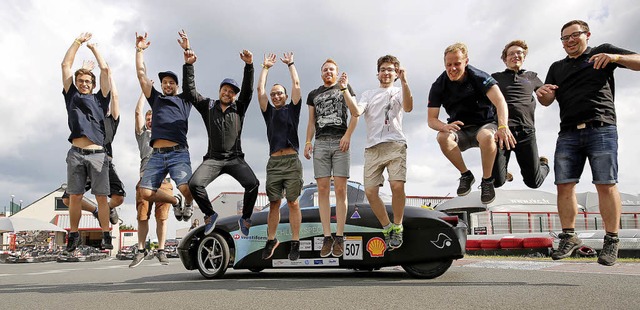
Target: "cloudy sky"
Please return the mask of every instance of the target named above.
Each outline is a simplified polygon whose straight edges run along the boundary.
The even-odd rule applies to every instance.
[[[90,31],[111,68],[120,93],[121,123],[114,145],[114,162],[128,194],[120,212],[126,224],[135,224],[134,187],[138,179],[139,156],[134,136],[133,112],[140,89],[135,73],[134,54],[135,32],[148,32],[152,46],[144,53],[148,71],[154,79],[158,71],[173,70],[181,76],[182,54],[176,40],[180,29],[187,30],[197,56],[196,73],[198,89],[204,95],[217,98],[219,82],[226,76],[241,80],[243,64],[237,53],[245,48],[253,52],[257,78],[263,53],[293,51],[304,95],[321,84],[320,66],[327,57],[335,58],[342,71],[349,73],[350,82],[358,96],[365,90],[377,87],[376,59],[385,54],[397,55],[406,70],[414,98],[414,111],[405,116],[404,126],[408,139],[408,195],[455,195],[459,175],[441,153],[435,140],[436,132],[427,127],[426,101],[430,85],[443,70],[443,49],[450,44],[460,41],[470,46],[470,64],[490,73],[505,69],[499,55],[504,45],[514,39],[525,39],[531,48],[524,68],[537,72],[543,81],[551,62],[565,57],[559,37],[561,25],[572,19],[583,19],[591,25],[591,46],[607,42],[636,52],[640,51],[637,31],[640,27],[640,6],[635,0],[613,1],[580,0],[576,1],[387,1],[380,0],[322,1],[62,1],[8,0],[0,12],[0,57],[4,73],[0,77],[0,146],[0,207],[8,206],[12,196],[28,205],[66,182],[65,156],[69,146],[67,120],[63,99],[60,66],[64,53],[80,32]],[[636,166],[640,153],[637,138],[640,128],[637,100],[640,96],[639,74],[622,68],[616,71],[616,103],[619,131],[619,187],[622,192],[637,194],[640,181],[640,167]],[[265,128],[255,94],[245,123],[243,142],[247,160],[263,184],[268,153]],[[559,109],[555,102],[551,107],[537,106],[536,119],[540,154],[552,158],[559,125]],[[193,170],[199,165],[206,150],[207,138],[200,115],[194,109],[190,119],[189,140]],[[352,140],[351,180],[362,181],[363,152],[366,126],[361,121]],[[230,177],[223,176],[207,187],[211,198],[223,191],[240,191],[242,187]],[[270,72],[268,83],[280,82],[289,87],[290,81],[285,65],[278,63]],[[481,174],[478,149],[464,153],[465,160],[476,176]],[[515,181],[505,185],[505,189],[525,189],[516,162],[511,162],[509,169],[514,173]],[[577,191],[594,191],[590,173],[587,167]],[[78,52],[74,68],[79,67],[83,59],[94,59],[85,44]],[[305,184],[313,181],[312,162],[303,158]],[[299,135],[304,142],[308,110],[303,108]],[[552,172],[541,189],[555,193]],[[172,221],[168,234],[189,224]]]

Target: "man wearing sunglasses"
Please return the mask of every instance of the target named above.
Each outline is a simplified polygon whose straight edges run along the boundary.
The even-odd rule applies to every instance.
[[[577,214],[577,202],[575,194],[575,187],[580,178],[587,157],[591,167],[593,179],[599,198],[599,207],[606,233],[602,250],[599,254],[598,263],[609,266],[615,264],[618,252],[618,232],[621,213],[621,199],[617,188],[618,170],[617,154],[618,150],[616,118],[614,100],[614,70],[619,67],[626,68],[636,71],[640,70],[640,55],[630,51],[608,44],[604,44],[594,47],[587,46],[591,35],[588,24],[580,20],[574,20],[565,24],[561,30],[561,41],[567,57],[552,64],[547,75],[545,84],[536,91],[539,102],[547,106],[557,99],[560,109],[560,130],[556,145],[554,165],[558,210],[562,228],[559,246],[551,255],[554,260],[562,259],[570,256],[582,243],[575,233],[575,222]]]

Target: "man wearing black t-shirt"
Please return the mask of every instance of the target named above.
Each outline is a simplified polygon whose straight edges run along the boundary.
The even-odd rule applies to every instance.
[[[565,24],[561,30],[561,41],[567,57],[552,64],[547,75],[545,84],[536,91],[539,102],[547,106],[557,99],[560,109],[560,129],[556,146],[554,163],[555,181],[557,188],[557,202],[562,231],[558,236],[560,240],[559,247],[551,254],[554,260],[568,257],[583,244],[575,232],[575,222],[577,214],[577,202],[575,194],[575,187],[580,178],[587,158],[591,167],[593,179],[599,198],[599,207],[606,233],[602,250],[599,254],[598,263],[609,266],[615,264],[618,252],[618,233],[621,214],[621,201],[617,186],[618,178],[618,169],[617,154],[618,150],[616,118],[614,102],[614,70],[619,67],[626,68],[636,71],[640,71],[640,55],[608,44],[603,44],[592,48],[587,45],[591,34],[587,23],[580,20],[574,20]]]
[[[534,123],[536,102],[532,94],[543,84],[535,72],[521,69],[528,52],[528,45],[523,40],[515,40],[508,43],[503,49],[501,58],[507,67],[505,71],[493,73],[492,77],[496,80],[508,106],[509,115],[508,126],[515,138],[517,145],[513,150],[498,149],[493,169],[494,184],[496,188],[503,185],[507,178],[507,169],[512,151],[514,152],[525,184],[531,188],[540,188],[549,172],[548,159],[544,157],[539,157]]]
[[[428,112],[428,126],[438,132],[437,140],[444,155],[461,173],[460,182],[456,194],[463,196],[468,194],[475,179],[462,158],[462,151],[472,147],[480,147],[483,173],[481,185],[481,203],[486,204],[492,203],[495,198],[493,179],[491,175],[497,149],[496,144],[497,139],[500,148],[505,148],[509,150],[515,146],[515,140],[508,126],[508,111],[506,102],[495,81],[490,75],[468,64],[467,47],[462,43],[455,43],[445,49],[444,56],[445,70],[433,84],[429,93]],[[444,107],[449,117],[446,124],[438,119],[441,106]],[[496,127],[496,114],[498,123]]]
[[[194,64],[197,59],[195,53],[191,50],[189,40],[186,33],[182,30],[180,44],[184,51],[185,63],[182,68],[185,81],[183,85],[183,92],[188,99],[202,116],[208,135],[208,148],[201,164],[194,173],[189,183],[189,187],[200,209],[204,214],[205,228],[204,233],[208,236],[214,229],[219,214],[214,211],[205,187],[222,174],[228,174],[239,182],[244,189],[243,208],[241,217],[238,222],[240,235],[248,236],[251,225],[251,216],[258,196],[259,182],[253,171],[244,159],[241,143],[241,136],[245,116],[253,94],[253,57],[251,51],[243,50],[240,54],[241,59],[245,64],[241,89],[235,79],[227,78],[221,82],[219,90],[219,100],[214,100],[203,96],[196,90],[195,81]]]
[[[141,36],[136,33],[136,65],[137,75],[142,91],[153,111],[152,119],[153,127],[150,143],[153,149],[152,155],[146,165],[139,187],[142,198],[150,202],[159,203],[171,203],[174,207],[174,214],[178,220],[188,221],[192,214],[193,208],[192,203],[193,199],[188,186],[188,182],[192,174],[190,158],[187,141],[188,119],[192,104],[185,98],[184,94],[178,94],[178,79],[176,74],[170,71],[162,72],[158,74],[161,83],[162,93],[158,92],[147,75],[144,61],[143,52],[149,47],[150,43],[147,39],[147,34]],[[184,207],[181,195],[173,196],[158,190],[168,173],[184,197]]]
[[[96,44],[86,44],[93,53],[100,69],[100,91],[94,94],[92,92],[96,86],[95,75],[88,69],[79,69],[74,74],[71,70],[75,56],[80,46],[92,38],[91,33],[83,33],[76,38],[67,51],[61,64],[62,70],[63,90],[68,116],[68,123],[71,133],[68,139],[72,146],[67,155],[67,191],[69,199],[70,232],[68,238],[66,250],[70,252],[75,251],[80,241],[78,229],[81,215],[81,204],[87,180],[91,179],[91,188],[98,204],[99,220],[103,233],[101,245],[102,249],[113,249],[112,241],[109,228],[109,210],[107,198],[109,191],[109,163],[104,147],[104,120],[108,110],[111,87],[110,82],[110,70],[106,62],[98,51]]]
[[[257,91],[260,108],[267,127],[267,137],[269,141],[269,160],[266,167],[267,177],[265,188],[270,202],[269,216],[267,223],[267,239],[262,255],[263,260],[271,258],[279,242],[276,236],[277,228],[280,221],[280,206],[282,197],[286,197],[289,210],[289,222],[291,229],[291,243],[289,255],[289,260],[296,260],[300,257],[299,246],[299,234],[302,217],[298,202],[303,183],[302,174],[302,165],[298,155],[299,146],[298,129],[301,107],[301,96],[300,83],[291,52],[283,55],[282,62],[287,65],[292,80],[291,101],[287,104],[288,95],[285,87],[280,84],[274,84],[268,96],[266,92],[266,82],[269,69],[276,64],[276,54],[265,55],[258,83]],[[270,96],[272,103],[268,100]]]

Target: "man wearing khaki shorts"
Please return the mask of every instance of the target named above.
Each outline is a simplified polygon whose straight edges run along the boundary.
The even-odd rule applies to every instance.
[[[379,82],[379,88],[365,91],[356,105],[347,100],[352,115],[357,116],[364,115],[367,131],[367,142],[365,150],[364,180],[365,192],[374,213],[382,226],[387,248],[391,250],[398,248],[402,245],[403,237],[403,228],[402,224],[406,197],[404,187],[406,180],[406,138],[402,130],[402,124],[403,112],[410,112],[413,108],[413,98],[406,77],[404,68],[400,68],[400,61],[392,55],[386,55],[379,58],[377,62],[377,75]],[[383,171],[386,167],[392,194],[393,223],[391,222],[383,202],[379,196],[379,189],[384,183]],[[401,88],[392,85],[399,77],[401,81]]]

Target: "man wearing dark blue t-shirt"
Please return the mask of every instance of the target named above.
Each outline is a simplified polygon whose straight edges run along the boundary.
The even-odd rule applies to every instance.
[[[186,34],[182,30],[180,43],[185,52],[183,92],[188,100],[191,101],[203,118],[209,139],[208,148],[201,165],[197,168],[189,182],[189,186],[200,209],[204,214],[205,228],[204,235],[212,233],[219,214],[213,210],[211,202],[206,191],[207,186],[222,174],[228,174],[239,182],[244,189],[243,208],[241,217],[238,222],[240,235],[248,236],[251,225],[251,217],[258,194],[259,182],[252,169],[245,161],[241,145],[241,136],[245,116],[253,94],[253,57],[251,51],[243,50],[240,54],[241,59],[245,64],[241,89],[235,79],[227,78],[221,82],[219,90],[219,100],[214,100],[203,96],[196,90],[195,81],[194,64],[197,58],[195,54],[191,49],[189,40]]]
[[[80,46],[92,38],[91,33],[83,33],[76,38],[67,51],[61,64],[62,70],[63,91],[68,115],[68,123],[71,133],[68,139],[72,146],[67,155],[67,191],[69,198],[70,231],[66,249],[69,253],[75,251],[80,242],[80,238],[78,230],[82,210],[81,205],[86,183],[90,179],[92,191],[98,204],[99,220],[103,233],[101,245],[102,249],[113,249],[109,226],[109,210],[107,198],[109,192],[109,162],[104,147],[105,129],[104,120],[108,110],[111,87],[110,82],[110,71],[106,62],[98,51],[96,44],[86,44],[93,53],[100,69],[100,92],[92,93],[96,86],[95,77],[91,71],[86,69],[79,69],[74,74],[71,70],[75,56]]]
[[[143,36],[136,34],[136,62],[137,76],[143,92],[153,111],[152,121],[153,127],[150,143],[154,150],[146,166],[140,184],[142,198],[148,201],[156,203],[171,203],[174,207],[174,214],[178,220],[189,220],[193,211],[192,203],[193,199],[188,186],[188,182],[192,174],[189,151],[187,142],[188,120],[191,108],[191,103],[185,99],[184,94],[178,94],[178,78],[176,74],[170,71],[158,73],[162,88],[162,94],[157,91],[146,74],[143,53],[150,45],[146,32]],[[180,195],[174,196],[158,191],[167,174],[169,174],[184,197],[184,207]]]
[[[269,215],[267,223],[267,240],[262,255],[263,260],[271,258],[275,249],[279,244],[276,234],[277,228],[280,221],[280,206],[283,193],[286,198],[289,211],[289,222],[291,229],[291,243],[289,255],[289,260],[296,260],[300,257],[299,246],[299,232],[302,218],[298,202],[298,197],[301,192],[303,182],[302,175],[302,165],[298,155],[299,147],[298,129],[301,107],[301,94],[299,78],[294,63],[292,52],[283,54],[281,61],[287,65],[292,80],[291,97],[291,102],[287,104],[288,95],[285,86],[274,83],[268,96],[266,92],[266,82],[269,69],[276,63],[276,54],[265,55],[257,87],[258,99],[261,111],[267,127],[267,136],[269,143],[269,159],[266,170],[267,178],[265,187],[270,203]],[[270,96],[273,105],[268,101]]]
[[[461,152],[471,147],[480,147],[483,175],[481,186],[481,201],[485,204],[491,203],[495,198],[493,180],[491,176],[494,161],[497,149],[495,140],[497,140],[500,148],[511,149],[515,144],[515,140],[507,125],[508,117],[507,104],[495,81],[489,74],[468,65],[467,46],[462,43],[456,43],[446,48],[444,54],[445,70],[433,84],[429,93],[428,112],[428,126],[438,132],[437,140],[444,155],[461,172],[460,183],[456,193],[460,196],[467,195],[471,190],[471,186],[475,180],[473,175],[464,162]],[[439,120],[440,107],[444,107],[449,117],[446,124]],[[498,123],[496,126],[496,115]]]
[[[580,20],[574,20],[565,24],[561,30],[561,40],[567,57],[552,64],[548,72],[545,83],[536,92],[539,102],[547,106],[557,99],[560,109],[560,129],[556,146],[554,163],[555,181],[557,188],[557,204],[562,230],[558,236],[560,240],[558,247],[551,255],[554,260],[568,257],[583,244],[575,232],[575,222],[577,214],[577,203],[575,193],[575,187],[580,178],[587,158],[590,164],[594,183],[598,193],[600,213],[604,222],[605,236],[602,250],[599,254],[598,263],[609,266],[615,264],[618,252],[618,232],[621,215],[621,198],[616,184],[618,180],[618,166],[617,157],[618,151],[616,117],[614,102],[614,70],[619,67],[640,71],[640,55],[608,44],[603,44],[592,48],[587,45],[591,34],[587,23]]]

